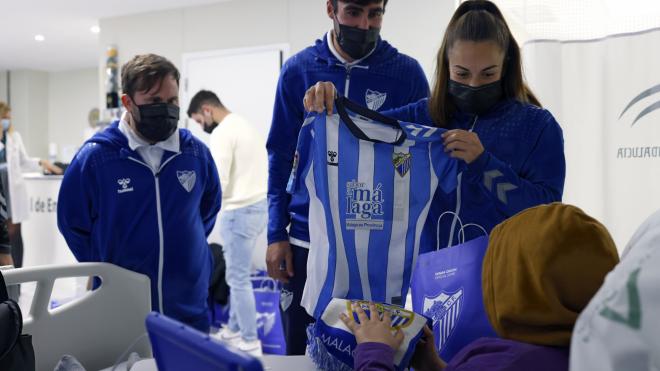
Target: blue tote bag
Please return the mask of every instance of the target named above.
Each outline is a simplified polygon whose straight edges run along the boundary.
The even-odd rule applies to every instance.
[[[265,354],[286,355],[286,344],[283,329],[280,307],[280,284],[268,276],[252,277],[255,299],[257,318],[257,328],[258,336],[262,343],[262,347]]]
[[[488,244],[488,235],[484,236],[453,246],[420,255],[411,281],[411,291],[413,310],[424,315],[432,320],[436,347],[442,359],[448,362],[465,346],[482,337],[498,337],[490,324],[483,305],[482,284],[482,263]],[[461,222],[461,236],[464,227]]]

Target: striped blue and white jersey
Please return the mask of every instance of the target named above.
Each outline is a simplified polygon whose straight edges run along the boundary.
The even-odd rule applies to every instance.
[[[305,192],[309,197],[310,250],[307,267],[307,277],[302,302],[308,313],[317,319],[332,298],[357,299],[403,305],[409,287],[411,272],[420,249],[420,237],[434,193],[438,190],[445,193],[453,191],[456,186],[457,162],[444,152],[441,136],[443,129],[396,121],[369,110],[340,97],[336,100],[337,115],[311,114],[304,123],[298,138],[298,144],[288,188],[290,193]]]

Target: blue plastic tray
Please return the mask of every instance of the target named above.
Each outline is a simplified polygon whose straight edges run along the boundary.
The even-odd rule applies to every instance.
[[[153,312],[147,316],[146,325],[152,347],[153,353],[159,371],[181,371],[186,370],[205,371],[228,370],[263,371],[262,364],[258,359],[231,349],[211,339],[208,335],[172,319],[155,312]]]

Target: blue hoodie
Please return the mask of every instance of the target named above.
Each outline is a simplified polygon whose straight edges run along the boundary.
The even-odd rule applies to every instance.
[[[548,110],[514,100],[506,100],[499,103],[484,115],[477,117],[459,112],[455,114],[447,129],[473,130],[479,137],[485,150],[479,158],[468,165],[461,161],[462,166],[458,189],[447,196],[437,192],[431,207],[421,242],[422,253],[434,249],[438,245],[436,236],[440,235],[439,247],[457,244],[459,240],[459,224],[454,224],[453,216],[447,215],[438,220],[445,211],[457,211],[464,224],[471,224],[464,229],[466,242],[489,232],[499,223],[525,209],[537,205],[561,201],[562,197],[566,170],[562,129]],[[429,113],[428,98],[415,103],[382,113],[397,119],[431,126],[435,126]]]
[[[91,138],[79,151],[66,171],[59,194],[57,215],[59,228],[75,257],[81,262],[108,262],[148,276],[151,281],[151,300],[153,309],[202,330],[208,331],[207,304],[208,288],[213,262],[206,240],[214,225],[221,203],[221,189],[215,164],[207,147],[186,130],[180,129],[180,153],[164,152],[159,172],[155,174],[138,153],[130,149],[128,141],[115,122],[110,127]]]
[[[334,56],[329,47],[326,35],[313,46],[307,48],[293,56],[283,66],[279,79],[270,131],[267,143],[269,158],[268,198],[269,206],[268,243],[288,241],[289,236],[303,242],[309,242],[308,221],[309,197],[304,191],[293,195],[287,194],[286,187],[291,171],[299,132],[305,117],[303,98],[307,89],[320,81],[331,81],[344,96],[373,110],[380,111],[403,106],[428,96],[429,88],[426,78],[420,65],[415,59],[400,53],[387,42],[380,40],[376,48],[368,57],[356,64],[344,64]],[[285,228],[291,223],[290,232]]]

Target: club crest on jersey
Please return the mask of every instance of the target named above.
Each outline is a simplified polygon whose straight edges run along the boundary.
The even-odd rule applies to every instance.
[[[424,315],[432,319],[434,332],[436,339],[437,350],[441,350],[447,342],[458,322],[462,307],[464,297],[462,288],[454,293],[448,293],[442,292],[438,295],[434,297],[424,297]]]
[[[411,166],[411,161],[412,155],[409,153],[396,153],[396,151],[393,155],[392,162],[396,170],[401,177],[405,177],[409,171]]]
[[[196,175],[195,171],[185,170],[187,171],[177,171],[177,177],[181,185],[187,192],[191,192],[196,182]]]
[[[384,222],[382,218],[384,214],[383,207],[384,198],[383,195],[382,184],[378,183],[375,187],[371,187],[366,183],[353,180],[346,183],[346,214],[350,217],[346,219],[346,230],[365,229],[371,229],[382,230],[384,226]]]
[[[383,93],[369,89],[367,89],[365,96],[366,105],[370,110],[377,111],[384,103],[387,97],[387,93]]]
[[[391,326],[393,330],[406,328],[412,324],[415,318],[415,313],[413,312],[397,306],[380,303],[375,303],[376,309],[380,315],[386,311],[391,315]],[[370,309],[369,305],[372,304],[368,301],[354,301],[358,305],[370,316]],[[351,306],[351,301],[347,301],[347,315],[349,315],[353,312]]]

